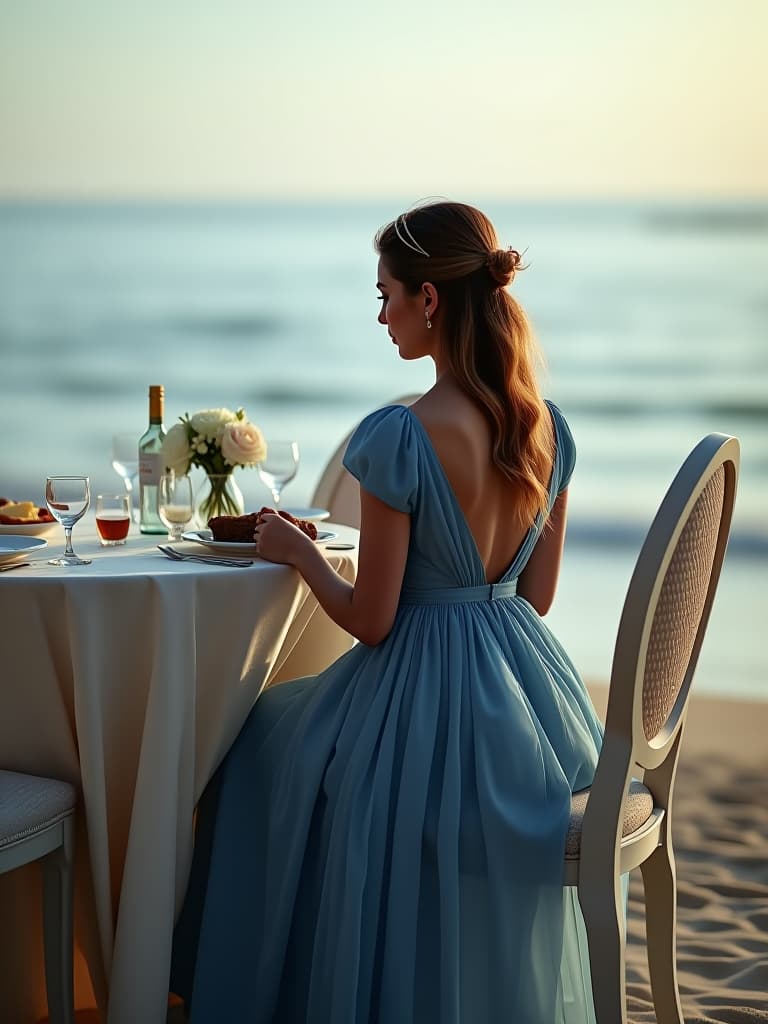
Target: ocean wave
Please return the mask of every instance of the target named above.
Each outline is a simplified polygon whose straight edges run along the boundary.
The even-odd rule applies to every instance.
[[[582,547],[599,547],[602,551],[606,549],[619,550],[633,549],[639,551],[648,532],[648,526],[639,522],[624,520],[579,519],[574,517],[569,519],[567,531],[567,544]],[[741,558],[768,558],[768,533],[763,533],[747,528],[734,528],[731,532],[728,545],[728,555]]]
[[[329,410],[343,406],[349,408],[372,409],[381,404],[380,390],[376,388],[367,389],[359,383],[351,384],[346,380],[337,386],[327,379],[320,379],[314,384],[275,383],[262,385],[247,392],[244,398],[244,405],[266,405],[302,407],[304,411],[308,409],[320,409]]]
[[[616,397],[602,396],[598,397],[567,395],[563,392],[559,401],[569,415],[577,413],[599,418],[616,419],[622,420],[664,416],[678,418],[702,415],[720,420],[768,420],[768,400],[757,397],[728,398],[670,395],[669,400],[655,398],[650,400],[640,396],[621,395]]]
[[[276,335],[284,325],[279,318],[264,314],[246,313],[225,313],[220,315],[204,316],[182,316],[163,319],[159,326],[177,333],[223,337],[254,337],[262,335]]]
[[[652,210],[646,215],[646,225],[653,230],[661,232],[688,232],[721,234],[728,233],[768,233],[768,205],[708,206],[688,208],[667,208]]]

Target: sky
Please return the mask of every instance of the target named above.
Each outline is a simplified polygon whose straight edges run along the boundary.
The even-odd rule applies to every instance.
[[[506,197],[703,197],[744,199],[768,197],[768,67],[764,55],[768,29],[768,0],[646,0],[641,5],[608,0],[451,0],[325,1],[230,0],[193,4],[186,0],[0,0],[0,197],[354,198],[472,193]]]

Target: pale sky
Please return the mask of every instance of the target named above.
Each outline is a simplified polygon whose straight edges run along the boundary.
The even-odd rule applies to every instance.
[[[347,197],[482,194],[504,197],[768,197],[768,0],[644,0],[526,0],[388,0],[292,0],[0,0],[0,196]]]

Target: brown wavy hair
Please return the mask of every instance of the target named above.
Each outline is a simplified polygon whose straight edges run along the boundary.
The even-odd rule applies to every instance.
[[[494,227],[484,214],[469,205],[452,202],[433,202],[413,209],[377,231],[374,244],[389,273],[415,295],[426,281],[436,286],[440,301],[433,320],[439,317],[446,364],[464,393],[484,410],[491,427],[493,440],[492,458],[497,467],[520,490],[519,515],[524,524],[547,512],[548,486],[554,455],[554,440],[551,418],[538,389],[535,368],[542,358],[523,309],[506,289],[523,263],[518,251],[500,248]]]

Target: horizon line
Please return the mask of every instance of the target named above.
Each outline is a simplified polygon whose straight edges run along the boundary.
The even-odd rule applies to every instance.
[[[157,191],[149,192],[108,192],[70,191],[28,192],[0,189],[0,204],[101,205],[156,205],[225,205],[278,203],[283,204],[327,204],[364,205],[381,202],[414,204],[413,196],[400,191],[350,195],[339,193],[291,193],[273,192],[233,193],[197,192],[181,193]],[[617,204],[742,205],[768,205],[768,191],[749,193],[720,192],[694,193],[671,190],[667,193],[544,193],[536,192],[498,193],[467,189],[462,191],[480,198],[483,202],[502,203],[566,204],[574,205]],[[453,195],[430,196],[428,200],[464,201]]]

